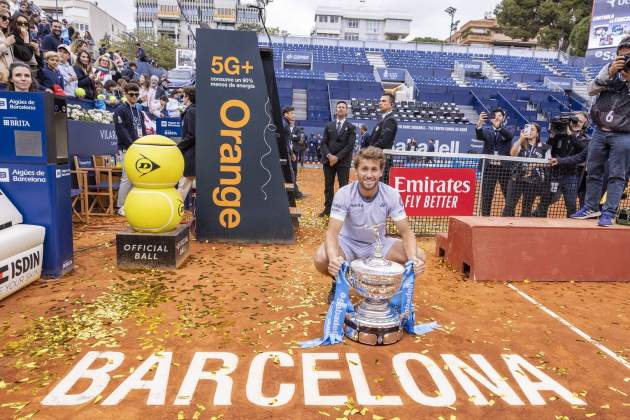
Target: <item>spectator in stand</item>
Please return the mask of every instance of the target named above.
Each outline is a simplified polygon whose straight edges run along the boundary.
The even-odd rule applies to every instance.
[[[99,80],[95,80],[94,82],[95,98],[96,98],[101,95],[103,96],[103,100],[105,96],[105,90],[103,82]]]
[[[13,53],[12,48],[15,41],[15,37],[9,33],[10,14],[8,10],[0,7],[0,84],[6,85],[8,83],[10,66],[13,62]]]
[[[32,77],[30,67],[23,63],[13,63],[10,67],[8,90],[18,92],[34,92],[38,90],[37,82]]]
[[[139,96],[139,89],[137,85],[133,83],[129,83],[126,87],[125,94],[128,102],[119,104],[115,111],[113,117],[118,143],[118,161],[122,163],[123,170],[120,182],[118,197],[118,215],[125,216],[124,203],[127,196],[132,187],[124,168],[124,160],[127,149],[132,145],[134,141],[147,134],[142,115],[135,107]]]
[[[139,103],[141,103],[144,109],[148,110],[148,94],[150,87],[150,76],[142,74],[139,78],[140,94]]]
[[[64,18],[62,21],[61,37],[63,41],[66,45],[69,45],[73,39],[73,36],[75,32],[74,28],[70,25],[68,21]]]
[[[137,72],[136,74],[137,67],[136,63],[132,62],[121,72],[121,73],[123,77],[128,77],[129,81],[137,79]]]
[[[98,58],[95,64],[94,71],[94,80],[100,81],[104,83],[108,80],[112,80],[111,67],[111,63],[110,59],[108,55],[103,55]]]
[[[40,19],[39,14],[35,13],[30,16],[29,21],[29,30],[31,37],[31,39],[37,40],[39,42],[41,41],[42,37],[39,33],[39,27]]]
[[[180,103],[175,99],[171,96],[170,98],[164,95],[160,99],[160,118],[173,118],[180,117]]]
[[[75,71],[78,81],[78,87],[83,89],[85,92],[85,99],[91,100],[95,99],[95,89],[93,80],[91,77],[92,73],[91,58],[90,54],[87,52],[80,52],[77,57],[76,63],[73,67]]]
[[[119,53],[114,53],[112,56],[112,60],[111,71],[112,79],[117,82],[117,81],[123,77],[121,72],[124,70],[124,63]]]
[[[45,53],[45,64],[39,73],[39,79],[41,87],[56,93],[56,86],[59,86],[63,91],[64,87],[64,79],[58,67],[60,61],[59,54],[55,51],[49,51]]]
[[[71,53],[69,47],[62,43],[58,48],[59,60],[60,58],[59,66],[59,70],[63,77],[64,83],[64,91],[67,96],[75,96],[75,93],[78,86],[78,79],[74,68],[71,63]]]
[[[109,80],[104,83],[105,97],[106,104],[113,107],[117,106],[120,102],[122,96],[117,83],[113,80]]]
[[[8,0],[0,0],[0,11],[5,10],[3,11],[7,11],[10,15],[11,11],[11,6]]]
[[[31,12],[29,3],[25,0],[22,0],[19,4],[19,9],[15,12],[14,17],[18,14],[22,14],[28,17],[30,17]]]
[[[395,96],[391,93],[384,93],[380,99],[379,106],[379,110],[381,114],[381,119],[374,128],[370,136],[371,138],[371,145],[383,149],[391,149],[394,144],[397,131],[397,122],[393,115],[393,111],[395,103]]]
[[[83,38],[87,45],[86,50],[91,52],[93,49],[95,44],[94,40],[89,31],[86,30]]]
[[[80,39],[76,40],[70,44],[70,50],[74,55],[78,55],[79,52],[84,51],[88,51],[89,49],[87,44],[84,40]]]
[[[507,217],[514,217],[518,201],[523,197],[521,213],[521,217],[531,217],[532,213],[532,207],[537,196],[542,195],[542,189],[546,184],[546,169],[539,165],[523,162],[518,162],[513,168],[508,184],[506,201],[502,216]],[[515,156],[528,158],[547,159],[551,157],[551,147],[541,142],[540,135],[540,127],[537,123],[527,124],[521,132],[519,138],[510,149],[511,156]]]
[[[22,14],[18,14],[14,16],[10,26],[10,31],[16,39],[13,45],[13,62],[20,62],[29,65],[32,70],[36,70],[39,65],[38,61],[40,57],[40,51],[38,43],[30,39],[30,34],[28,29],[29,25],[27,16]]]
[[[43,38],[51,33],[51,27],[49,22],[48,21],[48,17],[45,15],[43,15],[40,22],[38,26],[38,35],[40,42],[44,39]]]
[[[147,57],[145,52],[140,43],[137,43],[136,46],[137,47],[136,54],[136,59],[143,62],[147,62]]]
[[[64,43],[61,37],[62,29],[62,25],[60,21],[53,19],[51,26],[51,33],[43,38],[41,48],[43,52],[52,51],[56,52],[57,48],[60,44]]]
[[[100,56],[105,55],[107,51],[107,43],[104,41],[102,41],[101,45],[98,50],[99,57]]]
[[[160,82],[159,84],[161,88],[165,91],[168,89],[169,83],[168,78],[166,73],[165,73],[161,76],[160,77]]]
[[[181,116],[182,120],[182,139],[178,145],[178,147],[182,153],[185,163],[184,173],[179,182],[178,192],[184,201],[189,192],[196,177],[195,167],[196,111],[195,101],[196,103],[195,88],[186,88],[184,91],[184,105],[186,108]]]
[[[499,108],[495,108],[490,112],[491,120],[490,118],[491,127],[483,127],[489,116],[483,111],[480,115],[476,127],[476,139],[484,142],[483,153],[489,155],[506,156],[510,155],[513,136],[513,133],[504,126],[505,118],[505,111]],[[510,176],[510,168],[507,163],[500,160],[486,160],[483,171],[482,196],[482,216],[490,216],[496,183],[498,183],[505,198],[507,194],[508,183]]]
[[[159,116],[159,105],[160,107],[159,99],[164,95],[164,91],[159,84],[159,80],[158,76],[154,75],[150,77],[149,88],[147,93],[147,97],[148,103],[147,104],[149,112],[152,116],[157,117]]]

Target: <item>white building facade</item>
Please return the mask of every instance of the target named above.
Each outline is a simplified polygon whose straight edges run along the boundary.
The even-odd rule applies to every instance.
[[[256,24],[258,20],[258,10],[243,5],[239,0],[180,0],[181,10],[176,0],[134,0],[134,5],[136,9],[136,21],[139,30],[165,36],[171,37],[180,48],[194,48],[195,44],[193,34],[202,23],[212,28],[232,28],[236,25],[245,24]]]
[[[393,13],[382,11],[360,11],[341,8],[319,7],[315,13],[315,23],[311,33],[311,36],[350,40],[369,41],[381,41],[402,39],[409,35],[412,19],[403,13]]]
[[[114,38],[127,31],[126,25],[119,21],[104,10],[98,7],[98,2],[92,2],[85,0],[36,0],[35,2],[40,8],[54,17],[58,15],[60,20],[63,18],[67,19],[78,32],[82,35],[88,30],[96,43],[107,35]]]

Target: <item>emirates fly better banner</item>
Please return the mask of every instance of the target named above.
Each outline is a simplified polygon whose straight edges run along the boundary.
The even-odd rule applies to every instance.
[[[401,195],[406,212],[408,216],[471,216],[474,212],[476,175],[475,169],[469,168],[391,168],[389,180],[392,187],[398,190]]]

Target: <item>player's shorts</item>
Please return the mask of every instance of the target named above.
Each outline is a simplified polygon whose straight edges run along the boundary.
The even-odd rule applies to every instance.
[[[367,243],[355,241],[345,236],[339,235],[338,240],[339,245],[343,252],[346,258],[346,261],[350,262],[356,259],[360,259],[372,257],[374,255],[375,247],[375,243]],[[383,247],[382,251],[383,257],[386,257],[392,247],[397,240],[396,238],[386,237],[383,240]]]

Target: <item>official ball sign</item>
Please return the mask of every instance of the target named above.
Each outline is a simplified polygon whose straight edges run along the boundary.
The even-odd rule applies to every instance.
[[[390,185],[400,192],[406,212],[408,216],[471,216],[474,212],[476,175],[475,169],[469,168],[390,168]]]

